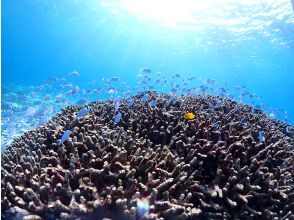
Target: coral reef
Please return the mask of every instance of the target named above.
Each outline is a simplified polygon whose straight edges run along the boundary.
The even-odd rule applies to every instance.
[[[2,156],[2,166],[1,173],[2,179],[1,190],[2,218],[45,219],[227,219],[274,219],[289,219],[293,217],[294,205],[294,128],[282,122],[270,119],[260,111],[247,105],[242,105],[234,101],[212,96],[179,96],[176,100],[168,95],[149,92],[148,100],[142,101],[143,93],[133,97],[134,102],[129,108],[127,99],[122,100],[119,110],[123,116],[118,123],[114,123],[115,113],[113,100],[94,102],[88,105],[92,111],[80,118],[75,117],[80,107],[69,106],[46,124],[15,139]],[[59,145],[58,141],[66,129],[71,131],[69,138]],[[183,116],[187,112],[195,113],[195,118],[187,121]],[[148,101],[157,99],[156,106],[150,106]],[[260,140],[259,131],[263,131],[264,140]],[[221,106],[214,108],[216,102],[221,102]],[[137,207],[138,201],[143,208]]]

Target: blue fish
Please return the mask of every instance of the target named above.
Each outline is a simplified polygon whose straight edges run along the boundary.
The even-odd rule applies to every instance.
[[[198,88],[200,88],[200,91],[204,92],[209,88],[207,87],[202,85]]]
[[[115,103],[115,112],[117,112],[119,108],[120,105],[120,101],[118,99]]]
[[[65,130],[62,136],[58,141],[58,145],[62,144],[62,143],[68,139],[71,133],[71,131],[70,130],[66,130],[66,132]]]
[[[122,115],[119,111],[118,114],[115,116],[114,121],[115,125],[116,124],[121,120],[122,116]]]
[[[151,101],[150,100],[149,105],[151,107],[153,107],[157,105],[157,100],[155,99]]]
[[[260,142],[261,142],[265,141],[265,137],[263,131],[259,131],[258,133]]]
[[[143,96],[142,101],[143,102],[144,102],[148,99],[149,95],[147,93]]]
[[[177,89],[173,87],[172,86],[171,92],[173,93],[177,92]]]
[[[239,123],[240,126],[242,126],[244,122],[244,118],[242,118]]]
[[[129,101],[128,106],[129,109],[134,103],[134,99],[131,98]]]
[[[217,101],[214,107],[215,108],[220,108],[222,106],[220,101]]]
[[[90,110],[90,108],[84,108],[82,109],[78,112],[76,116],[79,118],[85,116]]]
[[[177,102],[177,100],[174,96],[171,101],[174,106]]]

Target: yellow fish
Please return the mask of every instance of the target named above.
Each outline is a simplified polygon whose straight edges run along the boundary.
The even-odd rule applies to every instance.
[[[195,115],[194,114],[189,112],[190,113],[185,113],[183,117],[186,119],[190,120],[195,118]]]

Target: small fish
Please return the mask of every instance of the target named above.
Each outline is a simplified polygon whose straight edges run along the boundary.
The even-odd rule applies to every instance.
[[[141,101],[144,102],[148,99],[149,95],[146,93],[143,97]]]
[[[36,109],[35,113],[34,111],[34,116],[41,116],[45,115],[45,108],[41,107],[38,109]]]
[[[56,102],[60,102],[64,100],[64,95],[62,94],[58,94],[58,96],[57,94],[55,98]]]
[[[43,125],[44,124],[48,121],[48,117],[44,115],[40,117],[39,120],[39,125]]]
[[[114,82],[120,81],[120,78],[118,77],[113,77],[107,80],[107,81],[111,83]]]
[[[200,91],[204,92],[209,88],[203,85],[202,85],[198,88],[200,88]]]
[[[176,93],[178,90],[176,88],[172,87],[171,91],[172,93]]]
[[[131,95],[131,91],[129,90],[128,90],[124,92],[127,96],[130,96]]]
[[[121,120],[122,116],[123,115],[119,112],[118,112],[114,119],[114,123],[116,124]]]
[[[79,72],[75,71],[72,72],[68,74],[71,76],[79,76],[80,75]]]
[[[70,130],[66,130],[66,132],[65,130],[62,136],[58,141],[58,146],[64,142],[68,139],[71,133],[71,131]]]
[[[217,89],[221,92],[224,93],[226,93],[226,89],[221,87],[222,88]]]
[[[179,78],[180,76],[181,75],[177,73],[173,75],[172,74],[172,78]]]
[[[269,114],[269,117],[274,119],[275,118],[275,114],[273,112]]]
[[[115,103],[115,112],[117,112],[120,106],[120,101],[118,99]]]
[[[59,79],[56,77],[52,77],[47,79],[46,78],[45,83],[54,83],[58,81]]]
[[[90,110],[91,109],[87,107],[82,109],[77,113],[76,117],[79,118],[80,118],[86,115]]]
[[[172,105],[175,105],[177,102],[177,100],[174,96],[171,100]]]
[[[206,79],[206,83],[209,84],[214,84],[215,82],[215,80],[213,79]]]
[[[48,101],[51,99],[51,95],[47,94],[47,96],[46,94],[44,98],[47,102]]]
[[[79,86],[75,86],[74,89],[71,90],[66,93],[66,95],[74,95],[78,93],[80,89],[80,87]]]
[[[1,112],[2,117],[12,117],[13,115],[13,111],[11,110],[4,110],[3,112],[2,110],[2,114]]]
[[[140,72],[137,76],[137,78],[142,78],[143,76]]]
[[[114,88],[110,88],[108,91],[108,94],[112,95],[116,93],[116,90]]]
[[[258,133],[260,142],[264,142],[265,141],[265,137],[263,131],[259,131]]]
[[[152,107],[156,106],[157,104],[157,100],[155,98],[153,101],[152,99],[149,103],[149,106]]]
[[[217,101],[214,107],[215,108],[220,108],[222,105],[220,101]]]
[[[134,103],[134,99],[131,98],[129,101],[128,106],[129,109]]]
[[[141,199],[137,200],[137,207],[136,212],[137,210],[137,216],[140,218],[150,211],[150,203],[148,199],[146,198]]]
[[[240,105],[236,105],[235,108],[238,112],[240,109]]]
[[[189,112],[190,113],[185,113],[183,116],[185,119],[190,120],[195,118],[195,115],[193,113]]]
[[[30,117],[34,115],[36,111],[37,110],[33,107],[29,107],[26,111],[25,113],[25,117]]]
[[[216,122],[213,126],[213,128],[218,129],[219,129],[220,125],[219,122]]]
[[[239,126],[242,126],[244,123],[244,118],[242,118],[239,123]]]
[[[149,68],[141,68],[140,71],[147,73],[151,73],[153,71]]]
[[[71,83],[67,83],[69,84],[61,84],[61,88],[65,88],[72,89],[73,88],[73,84]]]

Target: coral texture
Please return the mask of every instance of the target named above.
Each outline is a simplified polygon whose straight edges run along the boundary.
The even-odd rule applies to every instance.
[[[15,140],[2,156],[2,167],[1,172],[2,218],[47,219],[220,219],[272,219],[276,217],[283,219],[293,217],[294,203],[294,130],[292,126],[270,119],[260,111],[247,105],[242,105],[234,101],[212,96],[179,96],[176,101],[168,95],[149,92],[148,100],[142,101],[143,93],[133,97],[135,103],[128,107],[129,100],[122,100],[118,110],[123,115],[119,123],[114,123],[115,113],[113,100],[94,102],[88,105],[92,111],[78,119],[75,114],[81,109],[70,105],[45,125],[24,134]],[[148,212],[139,212],[137,202],[142,199],[148,199],[150,206]],[[70,137],[62,143],[57,144],[65,130],[71,130]],[[195,114],[195,119],[187,120],[182,116],[188,112]],[[149,102],[154,99],[158,100],[155,106],[150,106]],[[210,107],[221,101],[221,108]],[[259,131],[263,132],[265,140],[260,140]]]

